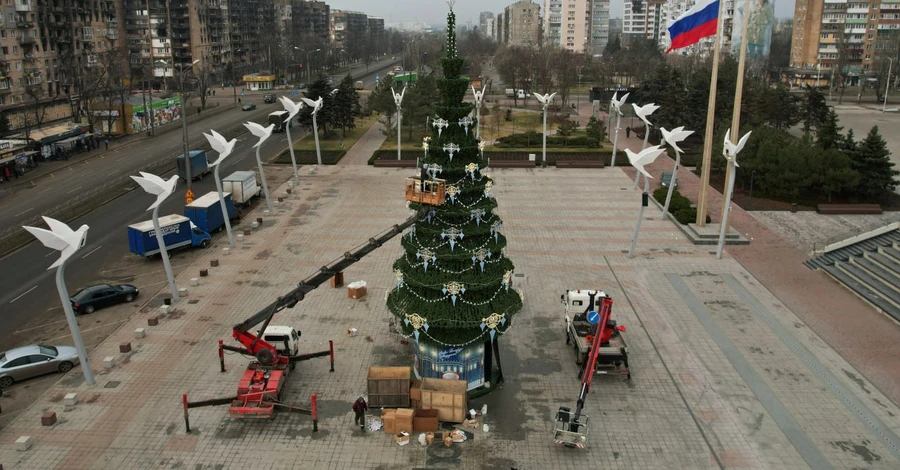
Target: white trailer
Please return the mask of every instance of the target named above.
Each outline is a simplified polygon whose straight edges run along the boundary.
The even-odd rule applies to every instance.
[[[236,171],[222,180],[223,186],[223,192],[232,194],[232,200],[235,205],[244,205],[249,204],[252,198],[260,196],[261,188],[256,178],[256,174],[251,171]]]

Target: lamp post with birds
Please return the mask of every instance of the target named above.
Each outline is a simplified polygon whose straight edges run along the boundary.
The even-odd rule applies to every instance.
[[[628,254],[628,258],[633,258],[642,222],[643,213],[649,202],[649,182],[650,174],[646,171],[645,166],[651,164],[660,155],[664,152],[664,148],[658,145],[644,149],[640,153],[635,153],[629,149],[625,149],[626,154],[632,166],[637,170],[638,174],[644,174],[644,189],[642,195],[642,201],[637,220],[634,234]]]
[[[650,130],[652,125],[647,118],[660,107],[652,103],[642,106],[632,103],[635,113],[645,125],[644,130],[644,137],[642,147],[642,151],[647,148]],[[637,172],[634,183],[634,188],[638,189],[639,179],[642,173],[641,172]]]
[[[673,169],[672,176],[669,182],[669,186],[664,206],[662,212],[663,218],[668,211],[669,205],[677,180],[677,173],[680,163],[680,156],[682,152],[678,144],[693,133],[693,131],[685,131],[683,126],[669,131],[664,128],[660,128],[662,134],[665,142],[672,147],[676,155],[675,165]]]
[[[475,137],[480,140],[480,110],[482,105],[484,92],[484,88],[478,92],[472,85],[472,89],[475,100],[476,110],[476,128]]]
[[[47,224],[50,230],[35,227],[23,226],[23,228],[32,234],[43,244],[49,248],[60,251],[60,256],[48,269],[57,267],[56,276],[56,286],[78,356],[86,383],[92,385],[96,382],[89,362],[86,350],[65,283],[65,266],[68,259],[77,251],[85,245],[86,237],[89,228],[86,224],[74,231],[66,224],[43,215],[43,219]]]
[[[401,133],[402,111],[402,103],[406,89],[405,84],[404,87],[399,94],[394,91],[393,87],[391,87],[392,94],[397,108],[397,159],[400,160],[401,158]]]
[[[726,221],[730,220],[731,202],[734,187],[735,175],[735,170],[738,166],[736,159],[738,154],[744,147],[751,134],[751,131],[741,137],[737,143],[731,142],[730,129],[726,131],[723,153],[728,163],[728,173],[729,177],[726,183],[725,213],[723,214],[716,254],[716,259],[721,259],[723,251],[725,238],[729,224]]]
[[[279,100],[287,112],[287,116],[284,122],[285,127],[288,139],[289,153],[290,153],[293,170],[293,177],[298,179],[298,173],[294,149],[291,133],[291,123],[294,118],[299,112],[302,107],[302,103],[296,103],[283,95]]]
[[[543,125],[542,148],[542,163],[546,165],[546,149],[547,127],[547,121],[548,107],[552,101],[556,94],[556,93],[542,95],[535,92],[533,94],[543,106]]]
[[[626,93],[621,99],[617,98],[617,91],[612,98],[610,104],[610,113],[615,112],[616,114],[616,124],[614,138],[614,145],[611,157],[611,166],[615,167],[618,138],[620,128],[620,124],[623,113],[621,109],[630,93]]]
[[[178,179],[177,175],[173,176],[168,180],[164,180],[155,174],[140,172],[140,176],[130,176],[136,182],[148,193],[157,196],[156,201],[147,209],[153,211],[152,220],[155,235],[160,251],[160,255],[162,259],[173,301],[178,302],[180,298],[171,265],[160,224],[159,221],[159,205],[174,192]]]
[[[322,166],[322,160],[319,143],[317,123],[317,115],[323,104],[323,97],[321,96],[315,101],[305,97],[301,98],[303,102],[312,109],[313,127],[316,150],[317,158],[317,165]]]
[[[203,133],[210,145],[219,155],[217,159],[210,165],[214,168],[214,176],[219,197],[221,209],[227,232],[230,247],[234,249],[235,245],[230,220],[226,205],[219,171],[223,160],[232,153],[237,140],[235,139],[228,141],[221,135],[210,128],[210,134]]]
[[[271,135],[274,129],[275,124],[270,124],[267,128],[254,122],[247,122],[243,124],[253,135],[259,138],[259,141],[254,145],[256,158],[257,162],[262,186],[267,206],[267,211],[272,212],[272,206],[263,166],[260,155],[260,147]]]

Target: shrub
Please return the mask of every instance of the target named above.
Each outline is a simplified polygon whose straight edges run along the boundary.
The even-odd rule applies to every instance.
[[[675,218],[680,224],[685,225],[696,222],[697,212],[696,208],[687,207],[689,208],[681,209],[674,213]],[[709,215],[707,215],[706,220],[707,224],[711,222],[711,219]]]
[[[679,211],[685,209],[689,209],[691,205],[691,201],[686,197],[682,195],[676,190],[674,190],[669,205],[669,212],[675,214]],[[660,204],[664,204],[668,193],[668,188],[664,188],[660,187],[653,192],[653,196]],[[696,217],[696,212],[694,216]]]

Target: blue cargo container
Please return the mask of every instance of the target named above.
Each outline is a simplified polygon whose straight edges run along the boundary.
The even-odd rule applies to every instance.
[[[191,173],[193,180],[200,179],[211,171],[209,165],[206,152],[201,150],[192,150],[189,152],[190,156]],[[184,154],[182,154],[176,157],[176,163],[179,176],[184,181],[186,172]]]
[[[196,199],[191,203],[185,206],[184,215],[192,221],[195,225],[209,233],[224,229],[224,221],[219,199],[218,193],[213,191],[206,194]],[[241,216],[239,212],[235,210],[231,193],[225,193],[224,198],[227,212],[231,221]]]
[[[159,217],[159,223],[163,236],[163,240],[167,249],[171,250],[186,246],[203,247],[209,246],[211,237],[208,233],[198,227],[193,227],[189,218],[176,214]],[[160,253],[160,248],[155,233],[152,220],[149,220],[128,226],[129,247],[131,252],[141,256],[147,257]]]

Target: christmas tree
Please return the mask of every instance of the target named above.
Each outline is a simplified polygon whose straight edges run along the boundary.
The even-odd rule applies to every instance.
[[[488,163],[483,157],[483,145],[475,136],[474,105],[463,100],[470,87],[469,79],[460,75],[465,61],[456,55],[455,18],[451,5],[448,22],[446,55],[442,58],[443,77],[438,80],[440,96],[434,107],[433,135],[424,142],[425,156],[421,161],[420,174],[443,183],[447,197],[442,204],[429,206],[411,202],[411,210],[426,209],[427,216],[404,234],[401,242],[405,253],[393,264],[397,284],[389,294],[387,304],[403,333],[413,339],[416,376],[456,378],[467,381],[470,390],[481,387],[489,388],[502,380],[499,356],[498,340],[512,325],[514,315],[522,308],[522,298],[512,287],[514,265],[505,255],[506,240],[500,218],[494,211],[497,205],[492,193],[493,180],[483,171]]]

